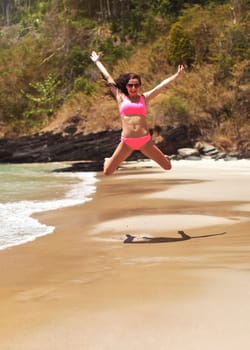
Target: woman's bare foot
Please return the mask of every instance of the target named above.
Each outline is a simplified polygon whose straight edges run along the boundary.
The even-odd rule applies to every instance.
[[[172,166],[171,163],[171,159],[168,155],[164,155],[165,158],[169,164],[169,170],[170,170]]]
[[[104,158],[104,167],[103,165],[104,173],[107,168],[110,158]]]

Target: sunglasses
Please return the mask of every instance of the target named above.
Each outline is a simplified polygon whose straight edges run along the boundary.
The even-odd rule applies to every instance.
[[[132,87],[137,88],[141,87],[140,86],[140,84],[139,83],[131,84],[133,83],[129,83],[128,82],[127,87],[132,88]]]

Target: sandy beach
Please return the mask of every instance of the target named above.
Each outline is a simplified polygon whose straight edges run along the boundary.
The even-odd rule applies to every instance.
[[[223,350],[248,349],[250,345],[250,201],[250,167],[242,169],[234,167],[234,162],[215,163],[189,162],[175,162],[170,172],[165,172],[151,162],[128,163],[110,178],[98,173],[97,188],[92,200],[86,204],[38,214],[39,221],[56,227],[53,233],[26,244],[0,251],[1,280],[0,295],[0,338],[1,350],[179,350]]]

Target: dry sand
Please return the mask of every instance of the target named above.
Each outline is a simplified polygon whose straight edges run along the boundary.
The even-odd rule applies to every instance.
[[[91,202],[75,207],[39,214],[39,220],[56,228],[53,234],[38,239],[30,243],[0,252],[1,277],[0,300],[0,350],[166,350],[223,350],[248,349],[250,345],[250,202],[249,169],[235,169],[233,164],[223,166],[176,162],[171,172],[165,172],[150,162],[137,167],[137,163],[131,163],[111,177],[105,178],[100,173],[96,194]],[[137,237],[130,244],[123,244],[126,234]],[[182,236],[177,231],[183,231],[191,237]]]

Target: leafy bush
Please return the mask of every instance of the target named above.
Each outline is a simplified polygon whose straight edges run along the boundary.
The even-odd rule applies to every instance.
[[[49,74],[47,79],[43,82],[39,82],[32,84],[31,82],[30,86],[35,91],[32,93],[24,93],[25,97],[28,99],[29,103],[28,102],[29,107],[24,114],[27,117],[31,117],[37,120],[41,120],[44,116],[50,117],[58,106],[61,100],[61,96],[58,94],[57,90],[60,83],[53,75]]]
[[[166,113],[172,121],[176,121],[180,123],[188,123],[189,117],[188,107],[185,104],[180,97],[172,95],[168,97],[166,107]]]
[[[112,64],[119,59],[124,58],[128,58],[129,54],[129,46],[127,47],[124,45],[115,45],[113,38],[114,37],[110,37],[106,39],[106,40],[99,43],[99,48],[101,52],[105,55],[105,62],[108,64]]]
[[[89,54],[88,50],[82,50],[78,45],[73,47],[69,54],[68,62],[70,66],[73,76],[78,76],[84,73],[84,71],[89,64]]]
[[[96,90],[95,86],[94,84],[89,82],[86,78],[82,77],[79,77],[75,79],[74,84],[74,91],[77,92],[82,92],[87,95],[92,95]]]
[[[194,48],[191,41],[189,34],[185,31],[181,24],[177,22],[172,26],[168,36],[167,49],[167,56],[170,63],[174,65],[182,64],[186,64],[189,66],[193,63],[195,58],[194,55]]]
[[[189,110],[188,105],[182,97],[174,95],[168,95],[170,96],[159,97],[157,103],[156,102],[152,104],[151,110],[154,117],[152,118],[157,121],[156,124],[166,125],[170,125],[183,124],[192,122]]]
[[[218,59],[217,65],[216,66],[216,70],[214,76],[215,81],[224,82],[228,80],[232,77],[233,65],[234,60],[233,59],[231,56],[225,55],[221,55]]]

